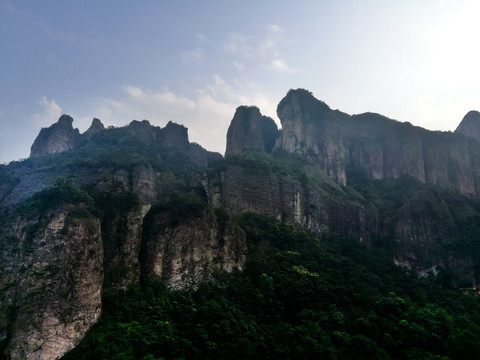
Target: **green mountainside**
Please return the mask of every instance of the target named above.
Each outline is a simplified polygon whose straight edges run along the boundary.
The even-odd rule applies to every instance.
[[[326,359],[480,359],[480,306],[476,281],[480,275],[480,143],[467,133],[477,125],[471,115],[460,133],[432,132],[374,114],[350,115],[332,109],[305,90],[291,90],[277,107],[282,129],[255,107],[238,107],[228,132],[226,157],[189,142],[186,128],[172,122],[161,128],[139,120],[120,128],[105,128],[97,118],[83,135],[72,127],[73,118],[65,115],[38,135],[29,159],[0,166],[0,359],[216,359],[225,358]]]

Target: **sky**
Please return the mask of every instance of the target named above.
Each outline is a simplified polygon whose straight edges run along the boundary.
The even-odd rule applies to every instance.
[[[272,117],[280,126],[275,107],[290,89],[306,88],[332,108],[351,114],[374,112],[432,130],[453,131],[469,110],[480,110],[480,57],[479,34],[480,2],[463,0],[353,0],[307,0],[303,1],[265,0],[186,0],[166,1],[87,0],[79,1],[51,0],[0,0],[0,164],[28,157],[31,145],[41,129],[55,123],[63,113],[74,117],[74,126],[84,133],[94,117],[101,119],[105,126],[125,126],[133,120],[148,119],[152,125],[163,127],[170,121],[187,126],[190,141],[198,143],[208,150],[224,153],[227,129],[237,107],[243,105],[257,105],[263,114]]]

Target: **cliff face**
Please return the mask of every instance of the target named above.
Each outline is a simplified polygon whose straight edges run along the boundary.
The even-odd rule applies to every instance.
[[[31,148],[31,157],[37,157],[61,152],[69,150],[76,146],[80,138],[80,134],[78,129],[73,129],[72,122],[73,124],[73,118],[67,115],[63,115],[59,118],[58,122],[52,125],[48,128],[42,128],[39,134],[35,140]]]
[[[261,213],[310,230],[320,236],[329,232],[357,238],[366,244],[387,243],[396,263],[424,274],[439,274],[446,269],[462,281],[474,283],[479,276],[480,248],[477,244],[480,227],[480,206],[477,200],[480,193],[480,143],[474,139],[478,113],[469,113],[455,134],[429,131],[370,113],[352,116],[330,108],[306,90],[291,90],[276,109],[283,126],[280,132],[271,118],[262,115],[257,107],[238,107],[227,135],[226,159],[189,141],[187,128],[171,122],[164,128],[152,126],[148,121],[132,121],[127,127],[106,129],[97,118],[84,135],[73,129],[71,117],[62,116],[57,124],[41,131],[33,146],[31,159],[0,167],[0,349],[8,359],[56,359],[78,342],[100,314],[102,293],[125,290],[143,278],[161,279],[175,289],[197,286],[200,282],[213,279],[219,273],[243,269],[247,252],[245,234],[229,218],[247,212]],[[43,194],[43,201],[58,204],[32,216],[29,196]],[[397,188],[391,188],[390,179],[398,179]],[[439,190],[449,188],[455,196]]]
[[[28,200],[2,218],[0,237],[0,348],[8,359],[56,359],[75,346],[100,316],[102,293],[124,290],[138,283],[141,277],[160,278],[176,289],[194,287],[220,273],[243,269],[247,250],[244,233],[225,216],[218,218],[210,208],[202,204],[202,212],[192,217],[165,207],[163,212],[157,212],[147,200],[163,203],[144,187],[147,171],[142,175],[126,177],[131,179],[131,186],[137,193],[129,191],[122,181],[122,174],[101,180],[87,187],[89,195],[70,182],[61,182],[41,192],[42,200],[33,204]],[[63,205],[44,210],[37,208],[45,202],[67,201]],[[89,204],[78,203],[79,196]]]
[[[106,129],[100,119],[96,118],[95,117],[92,121],[91,125],[83,135],[87,138],[90,138]]]
[[[398,178],[404,175],[412,176],[422,182],[454,189],[465,195],[480,196],[480,148],[477,142],[459,135],[450,133],[432,132],[409,124],[391,120],[380,115],[367,113],[360,115],[351,116],[329,108],[326,104],[314,98],[307,90],[290,90],[278,107],[277,112],[282,124],[282,133],[273,150],[304,154],[319,165],[321,169],[333,179],[345,186],[348,182],[346,171],[348,167],[358,168],[374,179]]]
[[[358,235],[360,239],[367,241],[374,234],[378,232],[377,215],[372,207],[362,205],[359,201],[353,199],[340,187],[315,168],[308,165],[301,166],[289,165],[295,169],[286,176],[283,169],[275,169],[271,159],[267,158],[253,162],[253,166],[264,165],[264,169],[249,167],[248,163],[232,163],[213,175],[206,176],[201,180],[209,202],[215,206],[224,207],[231,215],[239,215],[245,212],[250,212],[266,214],[285,222],[299,225],[305,227],[319,235],[328,232],[347,235],[352,234]],[[297,161],[292,159],[293,164]]]
[[[272,153],[282,157],[285,151],[309,159],[320,172],[294,179],[291,174],[302,174],[299,168],[277,173],[271,168],[261,170],[263,159],[257,158],[255,166],[233,161],[214,177],[204,179],[205,189],[210,202],[226,207],[232,214],[250,211],[268,214],[287,222],[302,225],[319,234],[330,232],[341,234],[351,234],[370,243],[373,238],[391,239],[395,245],[393,255],[396,262],[420,273],[437,275],[443,271],[450,271],[458,281],[475,282],[478,276],[474,264],[479,260],[475,254],[464,249],[465,236],[457,230],[467,228],[470,222],[477,223],[474,219],[459,221],[466,214],[474,214],[478,211],[470,208],[459,215],[458,204],[464,204],[465,199],[447,200],[441,196],[432,196],[422,200],[422,194],[416,191],[400,201],[396,199],[390,203],[384,199],[372,202],[367,191],[366,197],[355,202],[355,195],[348,191],[349,185],[362,190],[362,185],[352,174],[361,173],[370,181],[384,181],[390,179],[414,178],[421,183],[454,190],[464,195],[477,197],[480,193],[480,144],[474,139],[479,117],[477,111],[467,114],[456,134],[430,131],[372,113],[351,116],[329,107],[306,90],[290,90],[278,106],[277,113],[283,125]],[[249,117],[237,110],[227,137],[227,149],[236,149],[226,154],[243,154],[245,158],[262,153],[261,142],[250,135],[251,129],[245,133],[239,124],[249,124]],[[321,178],[324,173],[340,186],[336,188]]]
[[[469,111],[465,116],[455,131],[455,133],[461,134],[474,139],[480,142],[480,112],[476,111]]]
[[[305,90],[290,91],[287,95],[278,105],[277,112],[282,124],[282,133],[276,144],[275,149],[292,153],[298,153],[307,156],[323,170],[327,175],[341,184],[346,184],[346,162],[347,151],[339,122],[344,119],[346,115],[337,111],[333,111],[324,103],[313,98],[311,94]]]
[[[187,221],[183,220],[177,225],[172,218],[172,214],[165,212],[152,212],[147,219],[142,247],[141,259],[144,275],[154,279],[164,279],[172,288],[179,289],[194,287],[204,281],[211,280],[215,274],[237,270],[242,270],[246,259],[247,249],[245,235],[241,229],[232,223],[217,217],[210,209],[205,209],[197,214],[187,217]]]
[[[6,352],[11,359],[54,359],[75,346],[81,339],[90,326],[94,324],[100,315],[101,307],[101,294],[103,275],[103,249],[99,221],[85,210],[80,212],[79,207],[65,206],[43,215],[39,218],[23,218],[12,220],[6,228],[8,233],[2,235],[2,246],[0,254],[1,279],[0,302],[0,340],[6,347]]]
[[[80,134],[78,129],[73,129],[73,118],[67,115],[62,115],[56,123],[47,128],[42,128],[39,134],[32,145],[30,157],[34,158],[63,152],[84,146],[87,140],[94,141],[94,137],[100,133],[116,131],[118,136],[122,136],[129,135],[145,145],[163,153],[167,156],[174,157],[181,156],[188,160],[195,166],[207,166],[209,162],[213,161],[221,156],[220,154],[207,151],[197,144],[190,143],[188,139],[188,129],[182,125],[177,124],[170,121],[164,128],[151,125],[148,120],[139,121],[134,120],[127,126],[123,128],[111,129],[106,129],[99,119],[94,118],[90,127],[85,133]]]
[[[240,154],[247,152],[270,153],[272,150],[279,133],[278,129],[273,119],[262,115],[257,107],[240,106],[236,111],[227,133],[227,139],[226,156]]]

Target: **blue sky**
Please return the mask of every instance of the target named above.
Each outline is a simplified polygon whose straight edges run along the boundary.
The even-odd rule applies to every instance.
[[[70,1],[0,0],[0,164],[28,156],[31,145],[41,128],[50,126],[63,113],[70,114],[82,133],[96,116],[106,125],[123,126],[134,120],[148,119],[152,124],[164,127],[169,120],[188,126],[190,139],[213,151],[224,152],[226,132],[236,107],[243,105],[257,105],[263,113],[276,119],[275,107],[290,88],[305,88],[334,108],[353,114],[370,111],[434,130],[454,130],[468,110],[480,110],[480,63],[479,34],[480,2],[455,0],[395,1],[366,0],[346,1],[258,1],[146,1],[99,0]]]

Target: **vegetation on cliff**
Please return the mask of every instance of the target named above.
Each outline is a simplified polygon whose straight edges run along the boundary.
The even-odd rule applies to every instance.
[[[442,288],[432,280],[419,278],[413,273],[395,266],[383,250],[368,250],[354,238],[329,236],[321,242],[310,233],[265,216],[246,214],[235,220],[246,232],[251,253],[243,272],[219,276],[215,283],[205,283],[196,291],[171,291],[162,283],[146,281],[126,292],[105,298],[102,317],[76,349],[64,356],[64,359],[257,359],[302,359],[311,358],[334,359],[477,359],[480,355],[480,304],[477,297]]]
[[[225,159],[188,141],[187,128],[171,122],[163,129],[138,120],[123,128],[104,128],[99,121],[70,144],[61,127],[52,127],[38,150],[48,154],[0,167],[0,351],[6,358],[57,358],[74,347],[102,312],[102,317],[76,349],[66,355],[65,359],[261,358],[386,359],[478,359],[480,355],[480,306],[476,284],[480,274],[480,204],[477,195],[480,146],[476,140],[457,134],[431,132],[369,113],[351,116],[332,109],[305,90],[292,90],[278,107],[282,131],[255,108],[240,108],[228,141],[237,144]]]

